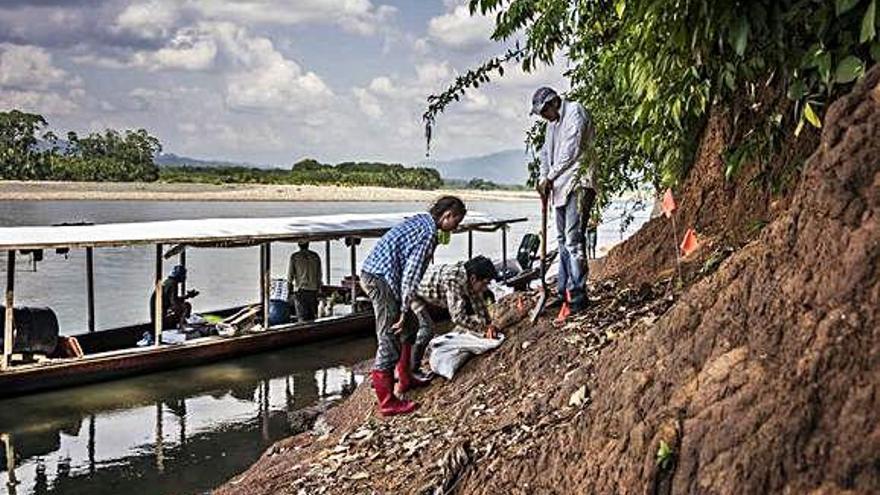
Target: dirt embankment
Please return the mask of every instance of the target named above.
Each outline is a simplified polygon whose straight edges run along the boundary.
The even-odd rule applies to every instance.
[[[437,383],[413,396],[424,405],[414,416],[384,420],[373,415],[374,400],[367,385],[326,417],[326,431],[303,435],[278,443],[253,467],[220,489],[219,493],[530,493],[880,493],[880,132],[880,68],[874,69],[827,113],[821,141],[790,201],[759,234],[710,273],[691,271],[697,279],[681,293],[669,294],[664,283],[627,289],[599,281],[590,312],[564,328],[554,328],[545,320],[534,326],[523,323],[508,329],[508,341],[496,352],[472,361],[452,383]],[[663,242],[662,235],[638,241],[642,247]],[[646,265],[643,271],[655,278],[659,273]]]

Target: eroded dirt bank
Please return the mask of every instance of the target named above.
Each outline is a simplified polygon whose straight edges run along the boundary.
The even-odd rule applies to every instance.
[[[607,280],[596,282],[592,311],[563,328],[553,328],[546,319],[533,327],[524,321],[508,329],[508,340],[498,351],[471,362],[453,382],[439,382],[413,395],[423,406],[415,415],[387,420],[375,417],[368,383],[327,415],[322,429],[277,443],[255,466],[219,489],[219,493],[595,493],[874,493],[880,491],[880,208],[880,69],[874,68],[850,95],[836,102],[826,116],[822,139],[790,201],[756,238],[721,263],[702,270],[707,252],[687,269],[690,284],[677,294],[663,281],[626,288]],[[661,443],[670,446],[659,458]]]

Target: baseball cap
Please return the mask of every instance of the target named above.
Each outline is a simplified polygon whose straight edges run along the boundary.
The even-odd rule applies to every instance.
[[[546,104],[558,96],[558,93],[553,89],[549,87],[541,87],[535,91],[532,100],[532,108],[530,114],[533,115],[540,114]]]

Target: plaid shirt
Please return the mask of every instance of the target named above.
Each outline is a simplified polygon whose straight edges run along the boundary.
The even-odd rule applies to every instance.
[[[452,322],[473,332],[482,333],[491,321],[488,310],[482,295],[475,295],[471,291],[467,273],[464,267],[464,262],[453,264],[443,264],[431,266],[427,271],[417,289],[413,305],[415,310],[421,310],[425,303],[448,309]],[[469,301],[474,314],[469,314],[466,309]]]
[[[417,286],[425,270],[436,245],[437,235],[437,227],[433,218],[427,212],[409,218],[386,233],[377,243],[362,265],[363,271],[382,278],[386,281],[401,304],[401,311],[405,312],[408,308]]]

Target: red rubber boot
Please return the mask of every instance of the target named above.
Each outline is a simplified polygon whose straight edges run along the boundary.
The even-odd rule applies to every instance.
[[[386,371],[373,370],[371,373],[372,384],[378,399],[379,412],[384,416],[388,416],[406,414],[413,412],[417,407],[416,403],[411,401],[398,399],[393,392],[394,377],[392,372]]]
[[[398,380],[397,392],[402,394],[414,388],[422,387],[428,385],[430,381],[419,380],[413,376],[411,366],[412,344],[403,343],[400,355],[396,368]]]

